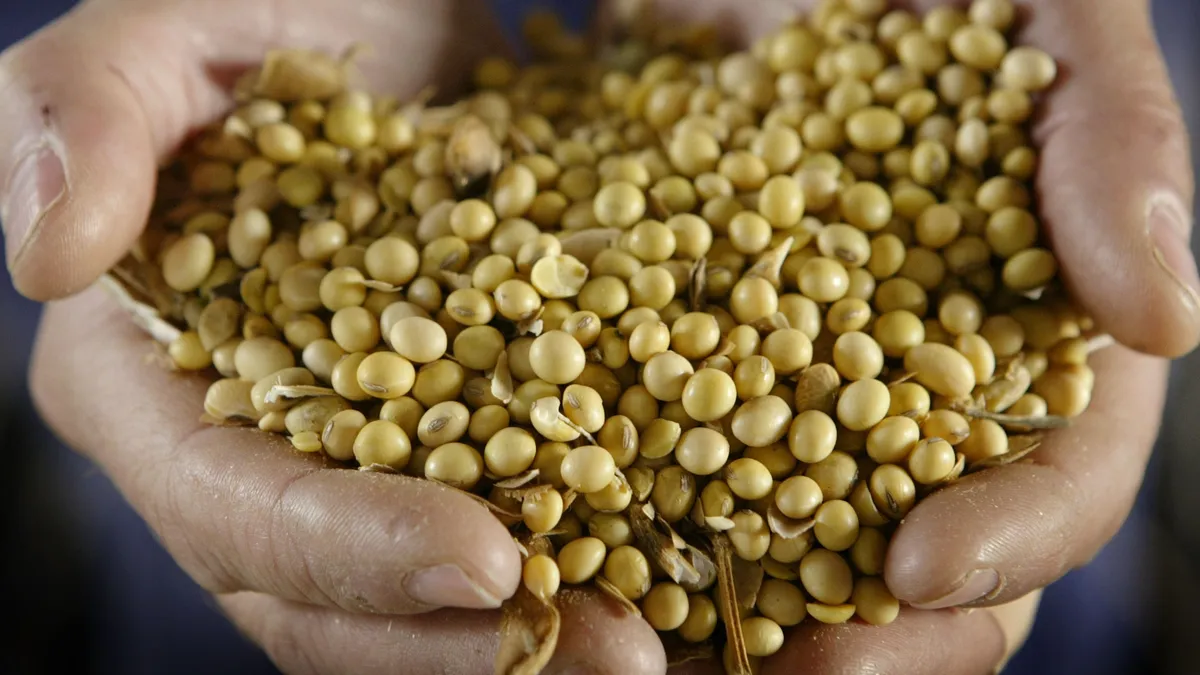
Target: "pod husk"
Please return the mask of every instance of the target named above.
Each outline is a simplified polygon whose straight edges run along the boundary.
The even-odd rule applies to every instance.
[[[522,584],[513,596],[503,604],[500,629],[501,637],[500,645],[494,661],[494,675],[539,675],[555,653],[561,627],[561,614],[555,605],[537,597]]]

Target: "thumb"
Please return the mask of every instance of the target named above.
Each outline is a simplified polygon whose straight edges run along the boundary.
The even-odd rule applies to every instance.
[[[373,59],[362,68],[372,86],[385,85],[399,95],[465,72],[481,54],[504,49],[504,37],[481,0],[454,0],[430,6],[417,0],[362,0],[351,4],[316,0],[246,3],[236,0],[178,3],[153,0],[93,0],[0,55],[0,211],[10,272],[18,290],[34,300],[49,301],[83,290],[124,256],[143,229],[153,201],[158,164],[194,129],[220,116],[230,104],[227,75],[259,61],[269,47],[300,46],[338,53],[356,41],[387,51],[387,58]]]
[[[1064,0],[1054,3],[1036,3],[1027,39],[1051,52],[1062,63],[1058,88],[1048,97],[1046,114],[1038,129],[1043,145],[1038,185],[1050,240],[1061,262],[1063,279],[1103,330],[1131,349],[1162,357],[1179,357],[1193,350],[1200,341],[1200,277],[1190,249],[1194,184],[1188,136],[1153,30],[1146,0]]]
[[[178,140],[193,123],[216,113],[224,98],[197,70],[160,15],[133,14],[123,18],[107,9],[114,3],[90,3],[83,6],[3,53],[0,63],[0,186],[0,220],[3,224],[9,268],[19,291],[37,300],[51,300],[85,288],[123,255],[141,228],[150,209],[159,151]]]

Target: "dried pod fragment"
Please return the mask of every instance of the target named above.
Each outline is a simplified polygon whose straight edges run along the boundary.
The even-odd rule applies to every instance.
[[[795,237],[787,237],[777,246],[765,252],[746,273],[745,276],[753,276],[765,279],[777,288],[781,287],[780,275],[785,261],[795,241]]]
[[[273,385],[263,397],[264,409],[277,410],[279,405],[287,406],[298,401],[319,397],[335,396],[336,392],[331,388],[307,385]]]
[[[738,601],[737,584],[733,563],[734,557],[732,546],[726,537],[719,535],[713,538],[716,555],[716,564],[718,572],[719,610],[720,617],[726,628],[727,649],[731,650],[732,654],[730,666],[731,675],[751,675],[752,671],[743,634]]]
[[[298,49],[277,49],[268,51],[261,67],[253,77],[252,92],[254,96],[285,102],[296,102],[310,99],[323,100],[331,98],[342,91],[346,84],[345,64],[329,55],[321,52]]]
[[[461,193],[466,192],[479,181],[489,178],[500,170],[502,161],[502,150],[487,124],[474,115],[464,115],[455,123],[445,150],[445,167],[455,187]]]
[[[648,505],[631,509],[629,515],[634,536],[638,543],[638,547],[674,581],[686,587],[701,582],[701,576],[695,567],[679,550],[675,545],[672,536],[659,530],[650,514],[654,509]]]
[[[756,562],[746,561],[735,555],[732,560],[734,587],[739,615],[745,616],[749,614],[757,604],[759,594],[764,578],[764,572],[762,566]]]
[[[118,304],[121,308],[127,312],[135,324],[149,335],[159,344],[168,345],[178,339],[182,331],[175,326],[163,319],[159,310],[135,299],[118,279],[111,274],[100,277],[100,284]]]
[[[509,489],[515,489],[520,488],[537,479],[540,472],[536,468],[513,477],[500,481],[495,484],[496,488]]]
[[[512,399],[514,392],[512,375],[509,369],[507,352],[502,352],[499,354],[496,366],[491,377],[491,395],[503,403],[507,405]]]
[[[690,310],[694,312],[703,311],[707,292],[706,284],[708,276],[707,263],[707,258],[703,257],[696,261],[689,275],[688,297]]]
[[[957,405],[953,407],[966,416],[971,418],[991,420],[1011,430],[1049,430],[1065,428],[1071,426],[1071,420],[1065,417],[1046,415],[1036,417],[1032,416],[1009,415],[991,412],[962,405]]]
[[[685,557],[696,570],[699,578],[696,582],[681,584],[684,589],[692,593],[706,592],[718,581],[718,571],[717,566],[710,553],[689,544],[683,552]]]
[[[501,643],[495,659],[494,672],[498,675],[539,675],[556,650],[561,623],[561,615],[553,603],[537,597],[522,584],[513,596],[503,604],[501,623]]]
[[[287,368],[270,375],[253,384],[251,392],[251,400],[256,409],[261,413],[284,411],[297,401],[307,396],[298,392],[289,392],[285,390],[276,393],[275,388],[282,388],[300,386],[310,386],[315,384],[315,379],[311,372],[303,368]],[[333,395],[334,391],[322,388],[315,388],[321,393],[313,395]]]

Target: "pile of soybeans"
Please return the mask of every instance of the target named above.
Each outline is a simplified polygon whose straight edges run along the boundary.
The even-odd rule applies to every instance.
[[[106,280],[140,324],[165,344],[173,367],[213,374],[203,413],[208,421],[287,435],[298,453],[323,453],[346,467],[426,478],[472,495],[509,527],[525,558],[522,588],[507,605],[498,673],[537,674],[553,653],[559,629],[556,592],[571,585],[596,586],[653,625],[678,659],[722,653],[728,672],[745,673],[784,644],[784,629],[805,621],[890,623],[900,611],[881,576],[890,535],[919,500],[963,475],[1020,460],[1037,445],[1040,431],[1061,426],[1087,409],[1093,387],[1091,324],[1063,291],[1037,216],[1032,185],[1039,157],[1029,132],[1038,100],[1056,79],[1056,63],[1041,50],[1015,45],[1011,0],[977,0],[967,9],[938,8],[922,16],[888,9],[886,0],[828,0],[742,52],[725,49],[712,26],[658,26],[644,15],[625,25],[619,41],[595,48],[545,15],[533,15],[525,30],[537,56],[524,68],[495,57],[478,64],[471,94],[439,107],[428,92],[405,102],[355,87],[351,59],[300,50],[275,50],[237,85],[237,109],[192,139],[160,177],[159,198],[143,240]]]

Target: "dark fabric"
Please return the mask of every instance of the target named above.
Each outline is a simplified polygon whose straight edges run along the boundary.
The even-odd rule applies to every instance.
[[[6,600],[10,627],[0,633],[0,673],[17,675],[118,673],[132,675],[237,673],[251,675],[274,673],[270,663],[217,613],[210,599],[183,574],[100,472],[62,447],[38,421],[25,388],[26,364],[39,307],[18,297],[5,277],[0,283],[0,441],[7,469],[0,473],[0,596]],[[1032,637],[1007,671],[1016,675],[1076,674],[1192,673],[1196,648],[1190,633],[1197,596],[1195,570],[1200,559],[1200,524],[1194,516],[1200,467],[1196,416],[1186,414],[1198,393],[1200,362],[1193,358],[1180,367],[1156,464],[1134,512],[1118,536],[1093,563],[1049,588]],[[1162,43],[1194,128],[1200,114],[1200,80],[1197,76],[1200,5],[1196,0],[1160,0],[1154,3]],[[73,4],[64,0],[0,1],[0,49],[40,27]],[[584,23],[590,4],[576,0],[536,3],[561,9],[574,26]],[[529,0],[494,0],[510,29]]]

